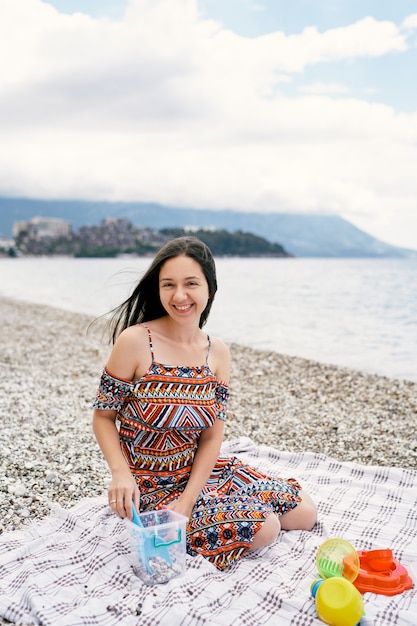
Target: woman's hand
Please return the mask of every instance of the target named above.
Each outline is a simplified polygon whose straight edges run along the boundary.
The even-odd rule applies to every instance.
[[[164,508],[174,511],[190,519],[194,503],[194,502],[190,501],[182,494],[178,499],[174,500],[165,506]]]
[[[109,504],[113,511],[123,518],[127,516],[131,521],[132,517],[132,500],[137,511],[139,511],[140,499],[140,493],[136,482],[129,469],[126,470],[113,472],[111,481],[108,492],[108,496]]]

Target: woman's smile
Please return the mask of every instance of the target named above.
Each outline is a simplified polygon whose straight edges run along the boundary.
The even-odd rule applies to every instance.
[[[173,304],[174,308],[180,311],[185,311],[190,309],[193,305],[194,304],[181,305],[177,305]]]

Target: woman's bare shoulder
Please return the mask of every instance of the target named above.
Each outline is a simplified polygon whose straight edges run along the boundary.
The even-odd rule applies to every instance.
[[[114,345],[107,363],[107,366],[110,372],[123,378],[133,380],[141,376],[148,369],[151,359],[148,336],[146,328],[138,324],[129,327],[122,331],[118,337]]]
[[[224,341],[217,337],[210,337],[211,345],[211,346],[214,351],[220,355],[225,356],[230,355],[230,351],[229,347]]]
[[[219,380],[228,383],[230,375],[230,350],[226,343],[219,338],[213,337],[211,340],[211,355],[213,364],[212,369],[213,372]]]
[[[141,338],[146,338],[147,334],[147,328],[142,324],[135,324],[128,327],[122,331],[118,337],[117,341],[122,340],[137,340]]]

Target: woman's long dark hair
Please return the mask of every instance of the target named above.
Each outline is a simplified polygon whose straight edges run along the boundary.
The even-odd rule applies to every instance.
[[[169,241],[159,250],[150,266],[134,289],[131,295],[120,305],[111,311],[111,316],[108,323],[108,330],[113,344],[121,332],[128,327],[136,324],[153,320],[165,316],[166,312],[161,303],[159,295],[159,276],[161,267],[167,260],[183,255],[189,257],[199,263],[207,281],[209,292],[209,299],[206,307],[200,316],[199,327],[202,328],[208,318],[217,288],[216,268],[212,254],[208,246],[196,237],[184,236]]]

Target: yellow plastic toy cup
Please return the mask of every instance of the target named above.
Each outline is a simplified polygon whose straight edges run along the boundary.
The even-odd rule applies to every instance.
[[[360,562],[358,554],[356,550],[348,541],[338,538],[333,538],[324,542],[319,548],[316,559],[316,564],[321,577],[326,578],[342,577],[351,582],[355,580],[358,575],[360,568]]]
[[[332,577],[319,582],[317,580],[312,589],[312,592],[315,597],[316,611],[319,618],[325,623],[331,626],[356,626],[360,621],[364,612],[364,605],[362,596],[352,583],[344,578]]]

